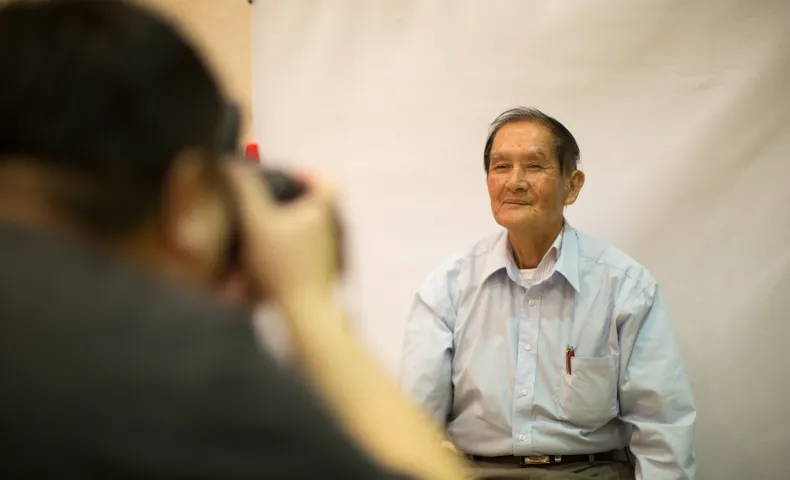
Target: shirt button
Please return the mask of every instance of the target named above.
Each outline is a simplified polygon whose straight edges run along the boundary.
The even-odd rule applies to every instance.
[[[534,306],[535,305],[535,301],[534,299],[530,299],[528,302],[528,303],[530,306]]]
[[[522,389],[521,391],[521,395],[524,396],[525,396],[529,393],[528,392],[526,389]]]
[[[524,435],[520,435],[519,438],[520,441],[524,441],[525,440],[525,436]]]
[[[530,351],[532,349],[532,345],[530,344],[526,344],[525,343],[524,348],[526,351]]]

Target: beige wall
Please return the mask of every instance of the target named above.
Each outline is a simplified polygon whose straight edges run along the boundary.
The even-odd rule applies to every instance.
[[[209,61],[231,97],[237,100],[244,109],[245,119],[242,135],[242,141],[250,141],[251,81],[251,14],[252,6],[245,0],[140,0],[145,4],[152,6],[175,20],[183,30],[205,53]]]
[[[660,283],[694,385],[699,415],[696,442],[700,467],[697,480],[790,480],[790,384],[788,380],[790,324],[790,94],[790,0],[715,1],[669,0],[523,1],[439,0],[321,1],[269,0],[254,9],[256,129],[268,157],[280,159],[284,168],[314,169],[334,177],[347,225],[349,265],[354,287],[346,297],[362,337],[393,372],[399,370],[403,333],[415,292],[433,269],[486,235],[501,230],[492,219],[481,156],[489,122],[501,111],[517,105],[537,106],[564,122],[580,142],[587,181],[577,203],[567,210],[568,223],[621,248],[645,265]]]

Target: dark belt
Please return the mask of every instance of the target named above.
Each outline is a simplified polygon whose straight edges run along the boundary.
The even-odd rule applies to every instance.
[[[517,464],[524,467],[547,465],[551,465],[577,463],[590,463],[606,461],[615,461],[628,462],[627,454],[622,450],[601,453],[577,455],[544,455],[522,456],[506,456],[488,457],[473,455],[469,455],[468,458],[473,461],[506,464]]]

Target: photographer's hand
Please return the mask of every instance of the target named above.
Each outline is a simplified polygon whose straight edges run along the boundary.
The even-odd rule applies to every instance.
[[[232,165],[230,174],[241,215],[243,266],[262,296],[270,297],[287,307],[307,296],[311,298],[322,295],[331,295],[337,274],[337,264],[335,238],[330,214],[334,199],[333,192],[328,184],[311,182],[310,189],[304,196],[284,206],[277,204],[261,180],[259,170],[247,165]]]
[[[302,368],[341,424],[363,449],[385,466],[426,479],[460,479],[466,476],[461,460],[440,446],[444,437],[436,425],[419,409],[407,402],[397,386],[345,326],[343,315],[334,300],[334,284],[337,276],[335,235],[332,219],[333,195],[330,187],[320,182],[311,182],[306,196],[286,206],[276,205],[257,173],[246,165],[237,165],[229,171],[233,189],[241,206],[244,268],[268,298],[280,304],[288,321]]]

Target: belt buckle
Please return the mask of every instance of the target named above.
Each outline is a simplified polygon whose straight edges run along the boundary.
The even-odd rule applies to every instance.
[[[533,456],[525,456],[521,457],[521,466],[538,465],[549,464],[551,463],[550,456],[546,455],[535,455]]]

